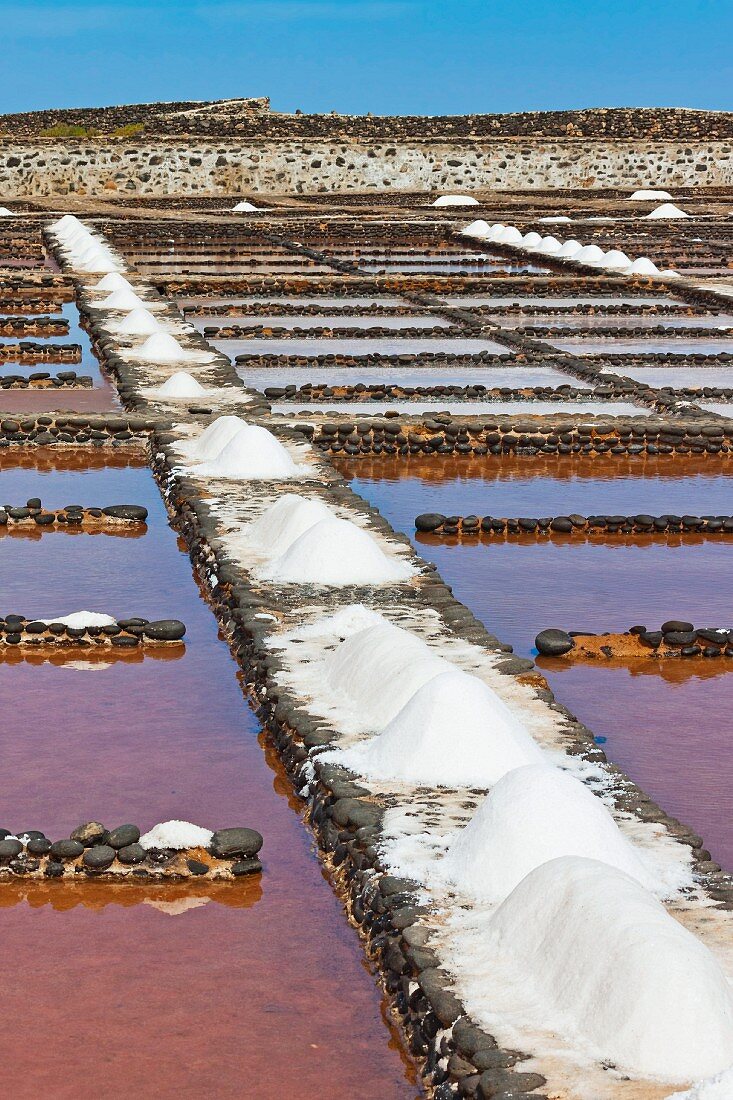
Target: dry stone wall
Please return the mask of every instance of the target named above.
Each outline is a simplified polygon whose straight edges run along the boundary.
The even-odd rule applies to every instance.
[[[275,193],[353,192],[377,189],[426,190],[497,188],[520,189],[603,187],[733,185],[733,143],[725,141],[694,142],[556,139],[535,138],[440,142],[403,140],[394,143],[338,140],[200,141],[157,140],[132,144],[89,140],[0,143],[0,200],[68,194],[121,194],[126,196],[201,195],[228,194],[260,190]]]

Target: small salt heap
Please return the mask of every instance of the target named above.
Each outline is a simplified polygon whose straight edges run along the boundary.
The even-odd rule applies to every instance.
[[[672,203],[664,203],[646,215],[646,219],[678,219],[691,216]]]
[[[6,207],[2,206],[0,209],[0,217],[13,216],[13,212]]]
[[[468,195],[461,195],[451,194],[438,197],[432,204],[432,207],[458,207],[475,206],[480,205],[477,199]]]
[[[175,338],[168,333],[160,332],[153,332],[139,348],[135,349],[135,355],[149,362],[166,363],[184,359],[187,357],[187,353]]]
[[[211,843],[214,833],[202,827],[186,821],[173,819],[157,824],[140,838],[139,843],[145,850],[156,849],[162,849],[183,850],[200,847],[205,848]]]
[[[259,210],[255,205],[245,200],[236,204],[232,209],[233,212],[251,212]]]
[[[542,759],[541,751],[520,721],[491,689],[476,677],[456,669],[436,675],[419,688],[376,738],[346,750],[334,752],[331,759],[369,778],[448,787],[490,787],[509,771],[528,770],[520,766]]]
[[[259,577],[276,582],[310,584],[333,586],[395,583],[407,580],[415,571],[409,563],[387,556],[380,548],[372,536],[352,522],[334,517],[321,520],[302,534],[284,554],[259,571]]]
[[[295,494],[289,493],[283,495],[260,516],[245,528],[242,533],[248,543],[271,558],[282,555],[301,535],[323,519],[335,518],[333,511],[319,500],[304,498]]]
[[[234,415],[225,415],[218,418],[210,424],[193,443],[189,448],[185,444],[183,449],[189,451],[191,458],[205,461],[217,457],[228,443],[239,431],[247,426],[246,420]]]
[[[490,227],[486,221],[478,219],[467,226],[461,231],[463,235],[480,239],[485,239],[489,237],[490,231]]]
[[[596,245],[592,244],[583,247],[572,257],[574,262],[580,263],[585,265],[594,264],[605,255],[602,249]]]
[[[547,764],[530,763],[507,773],[498,782],[450,847],[441,866],[441,872],[464,892],[480,900],[494,903],[503,901],[526,875],[542,864],[562,856],[582,856],[599,860],[627,873],[647,888],[653,885],[652,877],[601,801],[577,779]]]
[[[661,190],[645,189],[635,191],[629,198],[629,201],[637,201],[672,200],[672,195],[665,191]]]
[[[157,319],[147,309],[138,307],[130,312],[125,319],[114,326],[113,331],[119,334],[128,335],[150,335],[161,331],[161,326]]]
[[[543,224],[564,223],[571,222],[572,219],[568,216],[562,215],[556,216],[547,216],[538,219],[538,222]]]
[[[206,390],[196,379],[186,372],[180,371],[170,376],[158,389],[158,395],[171,399],[186,399],[199,397],[206,394]]]
[[[92,289],[95,292],[104,292],[109,293],[119,290],[126,290],[133,291],[133,287],[125,277],[116,271],[105,275]]]
[[[126,313],[138,308],[145,308],[146,304],[133,290],[121,288],[114,291],[105,299],[100,304],[98,308],[108,310],[114,310]]]
[[[559,258],[572,259],[580,252],[583,247],[580,242],[574,239],[571,239],[563,243],[557,255]]]
[[[653,262],[646,257],[640,257],[623,270],[624,275],[625,274],[659,275],[659,270]]]
[[[265,428],[255,425],[245,425],[237,431],[214,457],[200,465],[192,468],[192,472],[212,477],[248,480],[286,479],[297,476],[302,472],[295,464],[286,449],[274,435]]]

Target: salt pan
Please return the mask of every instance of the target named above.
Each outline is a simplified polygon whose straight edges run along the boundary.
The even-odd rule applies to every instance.
[[[526,875],[542,864],[562,856],[583,856],[601,861],[625,872],[650,889],[654,884],[652,877],[603,804],[582,782],[557,768],[535,763],[508,772],[502,777],[449,848],[441,867],[442,873],[462,890],[480,900],[494,903],[503,901]]]
[[[542,864],[521,881],[489,920],[483,964],[491,969],[492,980],[502,980],[494,966],[508,969],[514,989],[515,1017],[524,1017],[527,1024],[550,1029],[590,1052],[602,1062],[611,1061],[620,1072],[680,1083],[726,1071],[733,1062],[733,999],[731,988],[712,953],[664,909],[662,904],[629,875],[596,860],[568,856]],[[476,980],[482,980],[482,964],[477,962]]]
[[[378,736],[367,742],[333,754],[334,759],[366,777],[446,787],[489,787],[511,770],[528,770],[520,766],[542,758],[542,752],[519,720],[490,688],[476,677],[457,669],[439,674],[420,687]]]
[[[395,583],[407,580],[416,570],[406,562],[392,558],[385,554],[371,535],[350,521],[333,517],[321,520],[307,530],[278,558],[259,571],[261,578],[283,583],[306,583],[333,586]]]

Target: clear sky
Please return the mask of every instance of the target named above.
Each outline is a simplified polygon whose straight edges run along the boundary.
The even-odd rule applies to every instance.
[[[266,94],[276,110],[440,114],[627,105],[733,109],[733,0],[373,0],[28,0],[0,0],[0,113],[56,106],[83,106],[161,100],[222,98]]]

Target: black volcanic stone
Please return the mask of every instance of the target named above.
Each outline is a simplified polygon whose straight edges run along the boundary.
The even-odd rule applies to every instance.
[[[104,844],[89,848],[84,851],[83,863],[85,868],[97,870],[105,869],[111,865],[117,854],[114,848]]]
[[[216,831],[213,835],[209,847],[212,854],[218,858],[232,858],[238,856],[253,857],[260,851],[263,843],[263,837],[259,832],[248,828],[229,828]]]
[[[147,623],[143,629],[144,636],[153,640],[170,641],[178,641],[184,637],[186,630],[185,626],[181,621],[170,619],[172,620],[161,620]]]
[[[536,636],[535,645],[541,655],[554,656],[565,654],[573,648],[575,644],[572,637],[567,633],[559,629],[551,628],[542,631]]]
[[[446,517],[437,513],[425,513],[416,517],[415,522],[415,530],[429,532],[435,530],[445,522]]]
[[[666,634],[669,632],[686,632],[694,630],[693,624],[685,621],[677,620],[670,620],[662,624],[661,631]]]
[[[90,847],[96,844],[101,843],[106,835],[107,831],[104,825],[98,822],[88,822],[79,826],[72,831],[69,839],[80,842],[85,847]]]
[[[117,857],[121,863],[128,865],[143,863],[147,856],[147,851],[138,843],[131,843],[117,851]]]
[[[186,862],[190,873],[195,876],[200,876],[208,873],[209,869],[208,865],[196,859],[189,858]]]
[[[677,646],[693,646],[696,640],[697,634],[695,630],[688,630],[686,631],[678,630],[666,631],[664,634],[664,641],[666,645]]]
[[[254,858],[241,860],[234,863],[231,868],[232,874],[236,877],[240,877],[260,872],[262,869],[262,865],[258,859]]]
[[[130,824],[125,824],[111,830],[105,840],[105,843],[116,850],[121,849],[138,842],[140,838],[140,831],[137,826]]]
[[[102,513],[111,518],[130,520],[139,522],[143,522],[147,519],[148,513],[147,508],[137,505],[115,505],[102,508]]]
[[[84,851],[84,847],[82,843],[77,840],[71,839],[63,839],[53,843],[49,851],[52,858],[61,860],[74,859],[78,858]]]
[[[0,842],[0,861],[6,862],[18,856],[23,850],[23,844],[18,840],[13,840],[5,839]]]
[[[664,637],[663,633],[660,631],[653,632],[649,631],[645,631],[638,634],[640,643],[645,646],[655,649],[659,647]]]

